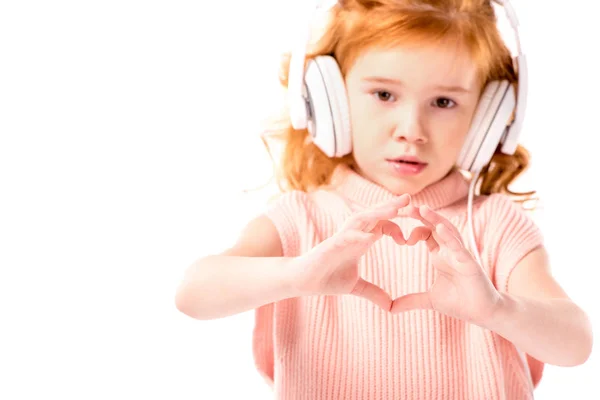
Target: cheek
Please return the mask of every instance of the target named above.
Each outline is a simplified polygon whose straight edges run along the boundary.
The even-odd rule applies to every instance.
[[[462,147],[467,135],[471,125],[471,123],[470,119],[466,119],[459,125],[454,133],[456,139],[455,141],[458,148]]]
[[[364,95],[350,101],[349,100],[350,114],[350,119],[352,130],[352,136],[353,142],[361,144],[361,147],[371,147],[373,142],[377,140],[378,135],[381,128],[380,117],[373,108],[369,101],[367,96]]]
[[[362,124],[368,117],[372,111],[367,96],[361,94],[351,95],[348,101],[349,110],[352,122],[356,122],[358,124]]]
[[[352,140],[362,151],[364,153],[371,151],[376,148],[380,147],[386,143],[386,138],[389,138],[385,134],[386,130],[381,123],[377,123],[377,120],[372,117],[374,116],[367,114],[356,115],[352,120]]]
[[[451,157],[457,156],[461,149],[465,140],[470,125],[463,122],[458,122],[454,124],[446,124],[442,127],[436,130],[437,134],[434,141],[436,150]]]
[[[454,142],[458,145],[462,144],[462,143],[466,137],[470,126],[468,123],[460,123],[455,126],[452,132],[452,137]]]
[[[438,131],[443,131],[447,132],[447,139],[454,141],[460,141],[465,138],[470,127],[470,117],[463,115],[458,115],[447,119],[443,119],[439,121]]]

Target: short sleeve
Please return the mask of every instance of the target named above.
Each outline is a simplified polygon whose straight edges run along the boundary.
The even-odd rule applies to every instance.
[[[291,257],[300,255],[302,234],[307,230],[308,223],[307,194],[304,192],[295,190],[288,192],[282,193],[268,203],[265,214],[272,221],[279,233],[282,244],[283,251],[283,255],[287,257]]]
[[[486,226],[487,246],[489,250],[488,256],[493,268],[494,285],[501,292],[507,292],[510,275],[519,262],[530,252],[543,245],[544,238],[540,228],[538,227],[529,211],[525,210],[520,204],[503,194],[493,194],[487,200],[487,208],[486,212],[488,219]]]
[[[274,224],[279,234],[283,250],[283,256],[292,257],[300,255],[304,233],[308,228],[307,193],[300,191],[290,191],[278,195],[267,204],[265,214]],[[252,348],[255,364],[260,374],[271,387],[273,385],[275,368],[274,363],[275,356],[274,341],[274,329],[276,321],[277,303],[270,303],[257,308],[255,312],[255,318],[252,343]]]
[[[486,247],[488,247],[488,258],[493,268],[493,277],[496,288],[501,292],[507,292],[509,279],[517,264],[530,252],[543,245],[543,235],[540,228],[536,224],[530,211],[525,209],[519,204],[506,195],[500,194],[492,194],[486,201],[486,209],[485,213],[486,219]],[[526,354],[527,364],[534,387],[539,384],[544,370],[544,363]]]

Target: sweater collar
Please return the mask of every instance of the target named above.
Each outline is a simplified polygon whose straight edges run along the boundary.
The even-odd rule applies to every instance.
[[[334,172],[331,183],[337,193],[341,195],[348,201],[361,208],[369,208],[390,200],[397,196],[392,192],[380,185],[364,177],[351,168],[344,164],[340,164]],[[416,194],[411,195],[411,204],[416,206],[427,205],[434,210],[441,209],[463,199],[468,195],[469,187],[469,183],[466,177],[457,169],[453,169],[442,179],[428,186]]]

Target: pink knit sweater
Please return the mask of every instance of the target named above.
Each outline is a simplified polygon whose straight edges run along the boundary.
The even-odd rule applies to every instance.
[[[253,351],[258,370],[272,386],[277,399],[310,400],[335,399],[352,400],[411,399],[524,400],[533,398],[533,390],[542,376],[543,364],[527,355],[523,355],[509,342],[493,332],[430,310],[417,310],[394,315],[358,296],[314,296],[288,299],[256,309]],[[355,207],[370,207],[392,197],[389,191],[342,167],[335,172],[332,186],[309,194],[298,191],[285,193],[269,206],[267,213],[279,230],[285,256],[298,256],[336,232]],[[475,232],[485,269],[499,291],[505,291],[510,273],[521,258],[543,242],[541,232],[523,209],[505,195],[477,196],[474,203]],[[425,244],[421,242],[414,246],[399,246],[385,236],[372,247],[360,263],[361,276],[383,288],[394,298],[409,292],[426,291],[433,282],[435,274]],[[469,184],[457,170],[412,198],[414,204],[427,204],[447,216],[463,235],[466,244],[468,237],[466,197]],[[400,215],[395,221],[407,236],[420,222]]]

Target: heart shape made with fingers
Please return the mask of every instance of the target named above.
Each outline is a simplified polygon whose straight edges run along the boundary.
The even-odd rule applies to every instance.
[[[371,241],[366,243],[370,245],[383,236],[389,236],[399,245],[404,245],[413,246],[422,241],[425,243],[429,252],[435,252],[440,247],[433,234],[432,230],[435,227],[421,216],[418,208],[411,204],[404,206],[405,216],[421,221],[424,225],[415,227],[406,238],[401,229],[397,224],[389,220],[378,220],[372,228],[366,223],[359,227],[359,231],[369,231],[373,236]],[[357,283],[351,292],[352,294],[369,300],[385,310],[391,311],[394,305],[396,299],[392,300],[391,296],[382,288],[374,284],[359,277]],[[340,248],[347,244],[340,243]]]
[[[292,263],[294,287],[299,295],[338,295],[351,294],[367,299],[386,311],[397,313],[413,309],[427,309],[439,311],[447,315],[471,321],[484,320],[498,303],[498,293],[487,274],[463,244],[460,232],[447,218],[424,205],[418,207],[412,204],[409,195],[402,195],[372,209],[358,211],[351,215],[334,235],[324,240]],[[360,276],[359,259],[364,256],[371,246],[384,235],[390,237],[399,245],[414,245],[421,241],[425,242],[428,250],[432,255],[432,264],[436,271],[434,282],[427,291],[418,293],[405,293],[394,300],[385,290]],[[404,216],[420,221],[423,225],[413,229],[407,239],[399,226],[391,220],[399,216],[401,209]]]

